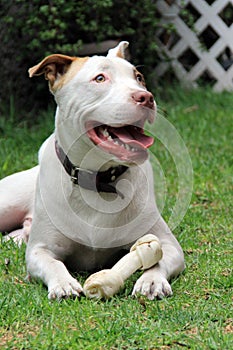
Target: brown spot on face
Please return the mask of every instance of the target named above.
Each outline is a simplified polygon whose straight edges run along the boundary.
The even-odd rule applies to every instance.
[[[66,72],[66,73],[59,77],[52,88],[53,91],[55,91],[61,88],[74,78],[79,71],[80,71],[83,66],[87,61],[89,58],[90,57],[85,57],[83,58],[77,58],[71,63]]]

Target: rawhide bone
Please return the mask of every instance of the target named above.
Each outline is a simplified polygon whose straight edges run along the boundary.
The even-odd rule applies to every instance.
[[[162,252],[161,245],[158,238],[152,234],[148,234],[137,240],[135,244],[131,248],[129,253],[122,258],[110,269],[105,269],[93,274],[85,281],[83,289],[85,295],[89,298],[95,298],[99,299],[104,298],[108,299],[118,292],[123,285],[125,280],[130,277],[133,273],[139,269],[145,270],[151,267],[157,263],[162,257]]]

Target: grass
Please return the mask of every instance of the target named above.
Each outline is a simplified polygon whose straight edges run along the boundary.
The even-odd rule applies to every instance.
[[[184,249],[187,268],[184,273],[172,282],[174,295],[170,298],[158,301],[148,301],[144,297],[132,298],[130,292],[139,273],[129,279],[120,294],[108,301],[91,301],[82,297],[78,300],[64,300],[60,302],[48,302],[46,289],[39,283],[30,283],[25,280],[26,272],[24,257],[25,247],[19,249],[11,242],[2,243],[0,247],[1,251],[0,264],[1,273],[0,312],[0,348],[5,349],[127,349],[218,349],[231,350],[233,345],[232,304],[232,175],[233,158],[232,147],[233,93],[214,94],[206,88],[188,92],[177,88],[170,91],[164,99],[158,97],[160,110],[181,135],[188,149],[194,172],[194,183],[192,199],[185,217],[174,231]],[[53,116],[45,112],[36,126],[30,127],[25,122],[15,123],[12,117],[9,121],[7,116],[0,118],[0,177],[29,167],[37,163],[37,151],[40,144],[53,129]],[[168,221],[175,201],[178,186],[176,169],[171,154],[162,143],[157,139],[153,151],[166,177],[166,201],[163,214]],[[80,276],[83,282],[85,276]]]

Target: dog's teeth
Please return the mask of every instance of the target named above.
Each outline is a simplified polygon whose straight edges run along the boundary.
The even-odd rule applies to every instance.
[[[101,126],[100,129],[99,129],[102,135],[107,138],[108,136],[109,138],[109,134],[107,130],[108,129],[103,129]]]
[[[130,147],[127,143],[125,146],[126,151],[127,149],[129,152],[131,148]]]
[[[105,128],[102,132],[103,136],[105,136],[107,139],[109,136],[109,134],[107,130]]]
[[[134,148],[132,148],[131,151],[134,152],[137,150]]]
[[[108,136],[107,139],[108,141],[112,141],[113,140],[111,136]]]

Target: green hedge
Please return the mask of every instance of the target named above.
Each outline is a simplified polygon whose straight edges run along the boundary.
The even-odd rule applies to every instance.
[[[13,99],[15,104],[19,110],[30,111],[35,108],[45,107],[51,99],[45,87],[46,83],[40,78],[36,84],[28,78],[27,69],[48,55],[55,52],[73,55],[79,55],[79,51],[84,43],[99,42],[104,40],[115,39],[129,40],[132,60],[134,64],[144,64],[148,73],[157,60],[156,44],[154,39],[156,28],[159,22],[159,18],[154,1],[148,0],[131,1],[127,0],[114,1],[110,0],[83,1],[65,0],[48,1],[34,0],[1,0],[0,17],[1,66],[0,105],[9,105],[9,101]]]

